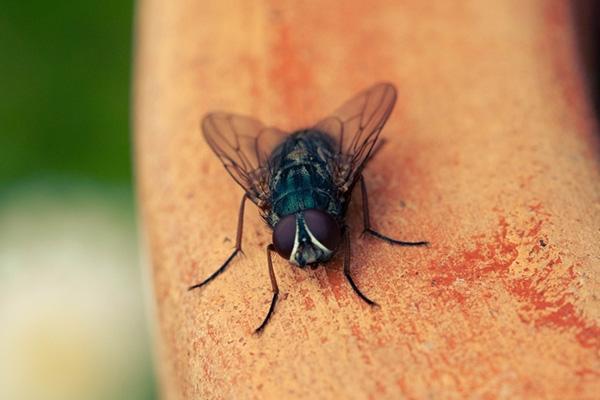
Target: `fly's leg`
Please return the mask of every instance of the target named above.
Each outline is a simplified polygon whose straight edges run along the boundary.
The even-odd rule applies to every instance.
[[[266,325],[269,321],[274,310],[278,297],[279,291],[275,275],[274,273],[271,254],[275,247],[271,244],[266,247],[267,253],[267,259],[272,289],[273,294],[270,306],[268,312],[263,321],[260,325],[255,331],[256,334],[260,334],[264,329]]]
[[[199,283],[189,287],[188,290],[191,290],[202,287],[214,279],[223,272],[224,272],[227,267],[231,261],[238,253],[242,252],[241,246],[243,227],[244,214],[245,202],[247,198],[247,194],[244,194],[241,201],[238,217],[238,221],[236,241],[235,249],[231,254],[221,266],[221,267],[214,272],[207,278],[203,281]]]
[[[363,218],[363,226],[364,224],[363,234],[368,234],[392,244],[404,246],[427,246],[430,242],[424,241],[410,242],[397,240],[384,235],[376,231],[371,228],[369,212],[368,200],[368,196],[365,182],[363,177],[361,174],[360,178],[360,184],[362,196]]]
[[[354,282],[350,274],[350,267],[351,251],[350,244],[349,231],[348,227],[345,227],[343,241],[344,251],[343,270],[344,274],[350,285],[356,294],[364,301],[371,306],[377,306],[377,304],[362,293],[358,288]]]

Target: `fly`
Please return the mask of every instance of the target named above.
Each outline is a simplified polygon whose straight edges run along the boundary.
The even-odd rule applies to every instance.
[[[330,260],[337,251],[343,251],[343,272],[352,289],[363,301],[372,306],[377,304],[359,290],[350,274],[350,251],[349,228],[344,221],[353,190],[358,183],[361,189],[363,213],[363,232],[392,244],[404,246],[423,246],[429,243],[424,241],[408,242],[394,239],[377,232],[371,227],[366,186],[362,173],[366,165],[383,142],[376,146],[379,135],[394,107],[397,95],[395,87],[389,83],[378,83],[356,95],[329,116],[310,128],[296,131],[290,134],[273,127],[266,127],[256,119],[222,112],[209,113],[202,121],[202,128],[205,139],[232,177],[245,191],[240,204],[235,248],[219,269],[203,281],[190,287],[189,290],[202,287],[222,273],[241,250],[245,202],[249,199],[260,208],[261,215],[273,231],[271,244],[266,247],[267,261],[273,294],[269,310],[255,333],[261,333],[272,316],[278,297],[279,291],[272,263],[273,251],[300,268],[315,267]]]

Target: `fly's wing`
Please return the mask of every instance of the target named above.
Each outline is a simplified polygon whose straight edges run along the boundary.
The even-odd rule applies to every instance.
[[[285,137],[285,133],[277,128],[266,127],[260,122],[253,118],[220,112],[215,112],[205,116],[202,121],[202,130],[206,141],[219,158],[231,176],[246,192],[252,201],[261,207],[265,205],[269,197],[269,184],[270,176],[269,159],[272,151]]]
[[[361,92],[345,103],[337,110],[316,125],[315,129],[328,134],[337,141],[337,154],[334,158],[332,168],[336,184],[341,191],[345,192],[352,188],[361,173],[373,151],[374,146],[385,123],[393,110],[397,96],[395,87],[389,83],[379,83]]]

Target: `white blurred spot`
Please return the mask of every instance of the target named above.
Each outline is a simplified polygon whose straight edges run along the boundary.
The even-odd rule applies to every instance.
[[[43,188],[33,188],[0,198],[0,399],[28,400],[125,399],[145,398],[152,393],[151,371],[136,249],[137,243],[131,214],[125,201],[118,201],[99,190],[72,191],[61,193]]]

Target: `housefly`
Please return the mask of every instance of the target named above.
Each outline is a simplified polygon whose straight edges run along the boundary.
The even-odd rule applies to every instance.
[[[245,191],[240,204],[235,248],[219,269],[203,281],[190,287],[189,290],[202,287],[223,272],[242,248],[243,216],[247,198],[258,206],[264,219],[272,230],[272,243],[266,247],[267,261],[273,294],[269,310],[256,332],[260,333],[266,326],[275,308],[279,291],[272,263],[272,253],[275,252],[299,268],[315,267],[330,260],[337,251],[343,251],[343,272],[353,291],[369,305],[377,305],[359,290],[350,274],[350,250],[349,229],[344,220],[353,190],[358,183],[362,192],[363,224],[364,232],[392,244],[406,246],[427,246],[425,241],[409,242],[393,239],[376,231],[371,227],[366,186],[362,173],[367,163],[382,143],[376,146],[381,131],[392,111],[396,100],[396,90],[391,83],[378,83],[356,95],[328,117],[309,128],[287,133],[273,127],[266,127],[256,119],[222,112],[210,113],[203,118],[202,129],[205,139],[233,178]]]

